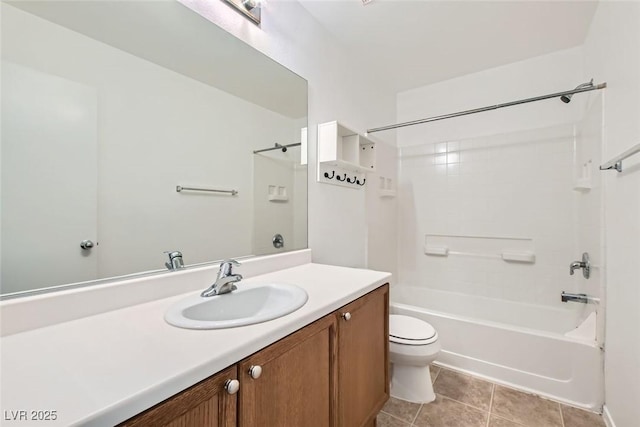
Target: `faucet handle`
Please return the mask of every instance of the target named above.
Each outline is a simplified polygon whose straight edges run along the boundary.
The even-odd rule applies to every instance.
[[[237,266],[242,265],[237,260],[233,259],[225,259],[227,260],[222,261],[220,265],[219,273],[218,274],[218,278],[220,278],[231,275],[232,273],[232,268],[234,265]]]

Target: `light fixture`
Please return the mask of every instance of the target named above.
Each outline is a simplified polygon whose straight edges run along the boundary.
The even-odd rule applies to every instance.
[[[261,20],[261,9],[263,2],[262,0],[223,0],[228,4],[232,6],[239,12],[256,24],[260,26]]]

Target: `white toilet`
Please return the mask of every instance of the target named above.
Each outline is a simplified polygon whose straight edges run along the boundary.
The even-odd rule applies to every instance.
[[[391,365],[391,396],[400,399],[412,402],[421,403],[432,402],[435,398],[428,364],[435,360],[441,348],[436,330],[428,323],[413,317],[402,315],[390,315],[389,322],[389,348]]]

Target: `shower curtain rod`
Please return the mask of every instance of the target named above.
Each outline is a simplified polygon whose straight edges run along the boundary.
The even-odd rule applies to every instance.
[[[280,150],[286,151],[286,149],[292,147],[299,146],[302,144],[300,143],[294,143],[286,145],[282,145],[277,143],[276,142],[274,147],[264,149],[256,150],[253,151],[254,154],[269,151],[281,149]]]
[[[577,93],[603,89],[607,87],[607,82],[592,86],[577,88],[572,90],[545,95],[495,105],[463,111],[411,121],[370,129],[366,130],[366,134],[388,130],[410,126],[446,119],[467,115],[503,108],[542,100],[570,95]]]

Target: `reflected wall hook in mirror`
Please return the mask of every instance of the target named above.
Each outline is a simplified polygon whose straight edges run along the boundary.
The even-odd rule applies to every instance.
[[[357,176],[354,176],[353,179],[351,179],[347,178],[347,182],[350,183],[356,183],[357,179]]]
[[[335,175],[335,171],[332,171],[332,175],[330,177],[329,174],[330,173],[326,172],[324,173],[324,177],[328,179],[333,179]]]
[[[345,173],[343,178],[340,178],[340,176],[336,176],[336,179],[339,181],[345,181],[347,178],[347,174]]]
[[[356,181],[357,184],[361,186],[364,186],[366,181],[366,178],[363,178],[362,182],[359,180]]]

